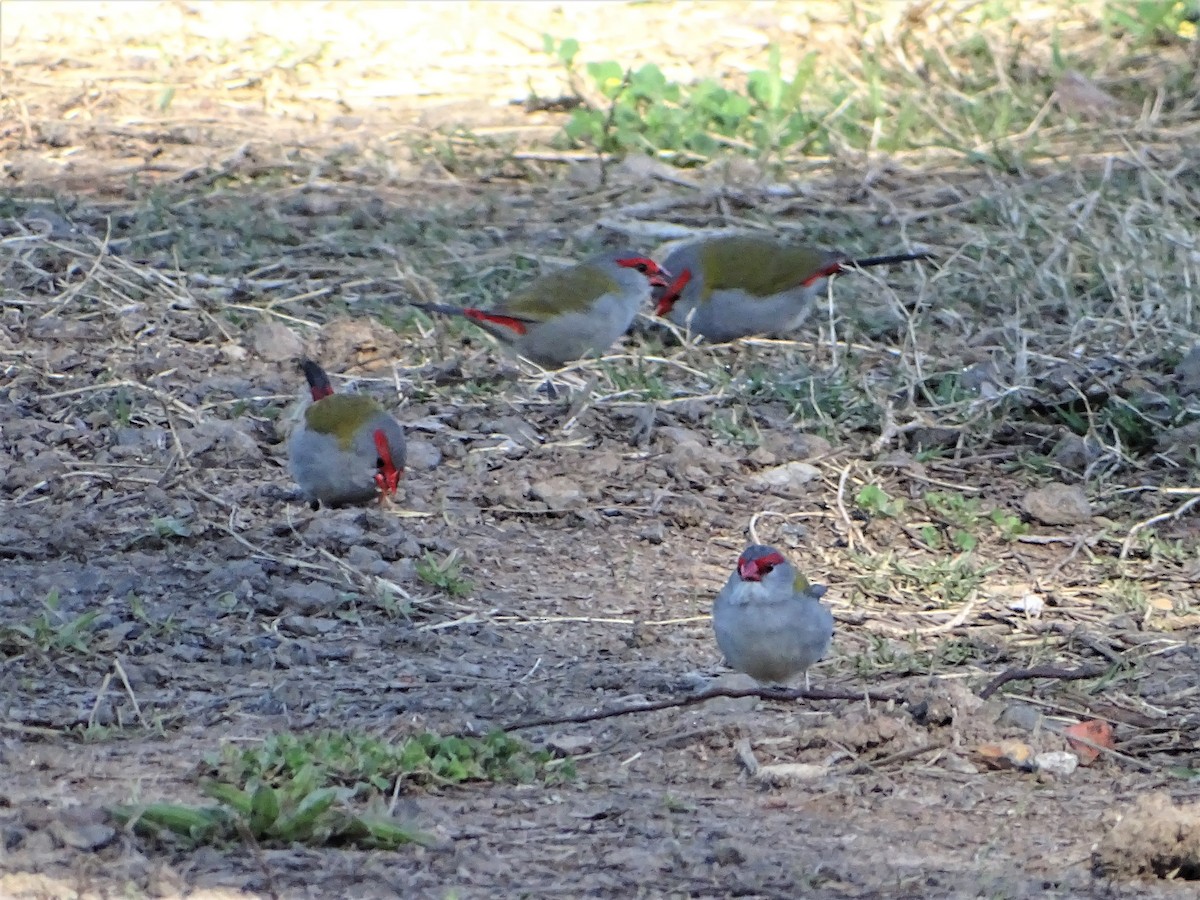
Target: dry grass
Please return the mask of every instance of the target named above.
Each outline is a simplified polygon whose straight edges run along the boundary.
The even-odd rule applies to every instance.
[[[14,189],[0,203],[0,349],[6,417],[0,464],[10,522],[0,527],[0,551],[28,580],[3,600],[21,622],[51,573],[77,556],[130,558],[132,567],[179,559],[205,572],[248,559],[285,584],[325,583],[337,591],[339,621],[354,625],[342,672],[328,675],[329,709],[393,728],[391,714],[376,707],[379,680],[413,686],[449,657],[448,683],[483,686],[468,715],[503,722],[530,705],[587,707],[637,681],[663,691],[662,661],[681,666],[710,651],[706,603],[751,527],[831,585],[840,636],[821,678],[888,689],[938,675],[978,687],[1007,665],[1111,663],[1110,674],[1091,686],[1013,683],[1005,690],[1061,715],[1119,722],[1123,751],[1161,768],[1195,744],[1194,678],[1180,676],[1180,656],[1197,625],[1195,498],[1200,380],[1180,363],[1200,341],[1194,297],[1200,274],[1193,42],[1148,44],[1104,26],[1100,4],[1021,4],[989,19],[990,4],[865,4],[854,22],[843,3],[742,5],[738,28],[720,49],[705,39],[734,5],[574,6],[307,6],[303,22],[268,6],[156,5],[135,17],[40,16],[42,5],[5,3],[3,172]],[[544,374],[506,359],[469,324],[431,323],[403,307],[403,298],[489,303],[542,265],[575,258],[615,234],[648,246],[724,228],[767,230],[861,254],[932,248],[939,262],[840,277],[814,327],[792,339],[698,347],[649,322],[609,356],[556,375],[576,390],[567,406],[537,392]],[[580,38],[591,58],[656,59],[673,80],[715,73],[736,86],[773,40],[794,55],[805,35],[821,35],[823,78],[858,99],[827,120],[828,153],[672,168],[652,160],[609,161],[548,146],[562,116],[499,105],[534,89],[552,97],[564,78],[540,49],[540,31]],[[263,483],[286,487],[279,442],[297,387],[289,360],[272,358],[261,324],[289,327],[331,369],[386,397],[443,463],[410,475],[406,519],[364,519],[350,537],[294,516],[262,492]],[[101,700],[120,682],[140,727],[157,713],[110,648],[71,663],[88,676],[55,692],[28,690],[11,724],[63,736],[105,724]],[[1078,526],[1011,529],[990,514],[1021,519],[1024,492],[1051,479],[1084,485],[1097,515]],[[755,471],[802,456],[799,435],[828,440],[816,481],[791,494],[749,487]],[[463,549],[478,596],[454,601],[414,577],[409,559]],[[595,482],[596,492],[569,514],[548,510],[520,487],[549,471]],[[222,640],[253,642],[288,618],[286,602],[258,609],[238,594]],[[165,580],[138,588],[163,604],[182,603],[183,634],[208,632],[212,598]],[[211,720],[200,701],[182,700],[161,715],[188,748]],[[9,684],[46,678],[43,655],[8,641]],[[701,435],[706,451],[697,462],[674,457],[666,426]],[[1066,63],[1089,74],[1084,86],[1057,78],[1049,21]],[[459,725],[452,702],[441,695],[415,718]],[[869,485],[904,504],[888,516],[859,498]],[[388,642],[411,617],[412,657],[399,660]],[[194,671],[197,695],[240,674]],[[561,558],[563,570],[535,589],[524,575]],[[359,542],[388,565],[369,572],[351,552]],[[1047,603],[1040,618],[1012,608],[1030,593]],[[470,672],[462,659],[478,651],[496,671]],[[543,679],[551,666],[572,672],[571,687]],[[882,85],[875,119],[862,116],[874,86]],[[638,535],[665,523],[663,549]],[[618,655],[649,642],[651,662]],[[978,504],[964,514],[935,493]],[[922,149],[882,150],[890,139]]]

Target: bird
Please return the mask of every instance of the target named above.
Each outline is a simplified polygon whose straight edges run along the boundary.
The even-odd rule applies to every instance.
[[[922,252],[853,259],[842,253],[821,250],[757,235],[727,235],[696,240],[676,248],[666,257],[662,268],[675,273],[672,283],[654,290],[655,312],[709,342],[723,342],[758,334],[783,334],[798,328],[810,314],[814,300],[827,278],[849,270],[933,258],[933,254]]]
[[[747,547],[738,559],[735,570],[715,599],[712,617],[717,644],[731,667],[765,683],[785,683],[798,674],[804,673],[806,690],[809,685],[808,669],[825,655],[831,643],[834,625],[832,612],[819,601],[826,592],[825,585],[812,584],[773,547],[755,544]]]
[[[406,450],[403,428],[376,400],[361,394],[336,394],[324,370],[315,361],[304,359],[299,362],[311,390],[312,401],[304,408],[303,417],[289,439],[288,450],[290,471],[314,512],[322,505],[333,507],[365,504],[377,498],[382,504],[394,496],[404,469]]]
[[[493,308],[487,309],[410,301],[409,305],[431,313],[466,317],[526,358],[545,368],[557,368],[586,356],[604,353],[628,330],[640,309],[650,300],[652,287],[666,288],[669,275],[649,257],[629,249],[605,252],[573,266],[543,274]]]

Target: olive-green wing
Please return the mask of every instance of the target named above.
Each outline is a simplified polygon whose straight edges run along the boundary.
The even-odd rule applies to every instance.
[[[621,287],[615,278],[597,266],[583,264],[540,276],[524,288],[509,296],[501,306],[501,311],[543,321],[557,313],[586,311],[603,294],[618,292]]]
[[[305,409],[305,420],[308,427],[316,432],[335,436],[344,450],[348,449],[358,428],[382,408],[375,400],[364,395],[356,394],[334,394],[311,404]]]
[[[753,237],[731,237],[707,241],[700,250],[701,267],[705,274],[704,297],[716,289],[740,289],[754,296],[768,296],[798,287],[822,268],[838,258],[834,255],[802,248],[790,247],[771,240]]]

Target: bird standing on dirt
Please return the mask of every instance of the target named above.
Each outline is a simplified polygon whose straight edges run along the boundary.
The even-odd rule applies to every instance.
[[[290,470],[314,510],[322,504],[332,507],[364,504],[378,497],[381,503],[395,495],[405,462],[405,441],[402,427],[374,399],[360,394],[335,394],[326,374],[316,362],[305,359],[300,364],[311,390],[312,402],[304,409],[303,418],[290,438],[288,447]]]
[[[833,613],[819,601],[827,589],[822,585],[812,585],[773,547],[752,544],[743,551],[732,574],[714,602],[713,623],[717,644],[730,666],[761,682],[784,683],[803,671],[806,690],[809,682],[807,669],[824,656],[830,645],[833,632]]]
[[[750,235],[733,235],[700,239],[677,248],[665,259],[664,268],[676,274],[672,283],[655,291],[656,313],[713,343],[759,334],[784,334],[800,326],[812,310],[814,299],[828,277],[847,270],[931,258],[929,253],[909,253],[852,260],[843,254],[812,249],[765,237]]]
[[[410,305],[429,312],[467,317],[519,354],[549,369],[591,355],[603,353],[628,330],[639,310],[651,297],[651,287],[666,288],[668,275],[652,259],[629,249],[604,253],[580,264],[542,275],[492,309],[412,302]]]

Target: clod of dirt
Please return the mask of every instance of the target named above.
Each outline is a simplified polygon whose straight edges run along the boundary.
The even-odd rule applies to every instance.
[[[692,430],[676,426],[662,426],[657,431],[657,438],[665,448],[675,448],[689,445],[699,447],[707,446],[707,442],[702,435]]]
[[[193,428],[181,431],[180,440],[190,456],[211,455],[207,462],[228,464],[241,463],[254,463],[262,460],[262,452],[254,438],[233,423],[216,420],[199,421]]]
[[[748,482],[751,486],[762,490],[791,491],[799,492],[805,485],[820,477],[820,469],[805,462],[793,461],[764,470],[749,477]]]
[[[565,510],[578,507],[586,502],[586,494],[582,487],[573,480],[565,476],[554,476],[533,483],[530,487],[530,493],[534,498],[543,502],[552,510]]]
[[[1131,810],[1123,814],[1115,826],[1100,842],[1093,854],[1093,869],[1099,877],[1124,877],[1150,875],[1188,880],[1200,880],[1200,803],[1176,806],[1165,792],[1155,792],[1138,799]]]
[[[963,430],[955,428],[942,426],[921,426],[912,429],[906,433],[906,448],[912,452],[953,448],[959,443],[963,436]]]
[[[547,748],[562,757],[568,757],[589,751],[595,744],[595,737],[591,735],[556,735],[549,738],[546,742]]]
[[[544,441],[543,436],[531,425],[523,419],[517,416],[506,416],[488,421],[482,424],[481,429],[487,433],[503,435],[519,448],[532,449],[539,447]]]
[[[1051,458],[1067,469],[1081,472],[1085,470],[1089,464],[1100,458],[1105,452],[1102,446],[1093,438],[1071,434],[1067,434],[1059,441],[1051,452]]]
[[[442,461],[443,455],[436,445],[430,442],[421,440],[408,440],[406,444],[406,468],[413,471],[429,471],[435,469]]]
[[[942,726],[960,723],[984,705],[984,701],[957,682],[938,681],[926,696],[922,697],[920,701],[910,704],[910,713],[918,724],[926,726]]]
[[[799,763],[783,763],[761,766],[755,774],[756,779],[762,784],[770,786],[787,786],[816,780],[828,776],[830,771],[828,766],[819,764]]]
[[[1187,450],[1200,443],[1200,422],[1193,422],[1174,428],[1166,429],[1159,433],[1156,439],[1156,449],[1162,452],[1176,452],[1182,449]]]
[[[945,753],[939,758],[938,763],[945,770],[959,774],[971,775],[975,775],[979,774],[979,768],[974,764],[964,757],[954,753]]]
[[[1195,345],[1189,350],[1175,367],[1174,374],[1180,394],[1187,396],[1200,394],[1200,345]]]
[[[762,701],[756,696],[745,696],[743,697],[716,697],[706,702],[705,706],[711,712],[715,714],[719,712],[750,712]],[[714,679],[708,687],[715,689],[720,689],[732,691],[752,690],[758,687],[758,683],[748,675],[738,672],[727,672]]]
[[[1066,70],[1055,84],[1054,98],[1061,110],[1069,116],[1079,119],[1096,119],[1111,121],[1120,115],[1122,104],[1116,97],[1101,88],[1093,81],[1077,70]]]
[[[304,344],[293,331],[281,322],[274,320],[265,320],[258,323],[251,331],[250,338],[254,351],[262,358],[269,361],[280,362],[297,359],[304,354]]]
[[[927,733],[917,731],[909,718],[874,712],[865,713],[855,709],[840,720],[821,730],[831,743],[860,751],[877,748],[886,745],[889,752],[896,752],[922,746],[928,743]]]
[[[398,335],[372,318],[337,319],[322,327],[315,343],[313,355],[329,372],[339,372],[354,368],[370,372],[376,372],[390,369],[391,360],[403,357],[402,343]]]
[[[1024,499],[1024,508],[1031,517],[1046,525],[1068,525],[1079,524],[1090,519],[1093,512],[1085,494],[1079,486],[1052,483],[1042,488],[1029,492]]]
[[[336,594],[332,586],[323,582],[312,582],[310,583],[296,583],[288,584],[281,592],[288,608],[294,610],[302,616],[306,616],[331,611],[336,604]]]

